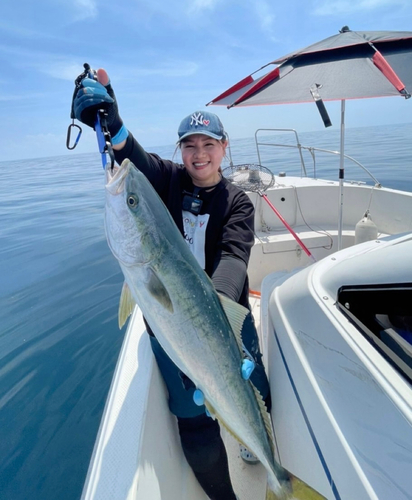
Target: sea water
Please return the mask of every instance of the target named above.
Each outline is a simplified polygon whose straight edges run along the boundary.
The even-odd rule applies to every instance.
[[[0,500],[74,500],[80,497],[105,402],[125,331],[117,327],[117,309],[123,279],[117,262],[108,249],[104,232],[104,177],[99,153],[77,154],[73,152],[65,156],[0,163],[0,495]],[[384,186],[412,191],[412,123],[397,126],[348,129],[345,136],[345,153],[360,161]],[[261,146],[260,163],[274,173],[299,174],[301,170],[298,149]],[[299,134],[299,144],[337,151],[340,145],[339,130]],[[258,163],[254,138],[232,141],[230,153],[233,164]],[[316,176],[338,179],[339,157],[315,153]],[[296,144],[292,133],[265,133],[260,136],[263,142]],[[367,181],[366,173],[351,162],[345,161],[345,179]],[[175,147],[171,146],[146,148],[167,158],[172,158]],[[313,172],[313,157],[310,151],[304,150],[304,161],[308,174]],[[228,158],[223,167],[230,165]]]

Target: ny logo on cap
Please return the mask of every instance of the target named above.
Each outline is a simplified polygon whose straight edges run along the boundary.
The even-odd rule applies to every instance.
[[[208,126],[210,122],[210,120],[205,120],[202,113],[198,112],[200,113],[193,113],[195,114],[191,115],[191,119],[190,126],[196,125],[194,126],[203,125]]]

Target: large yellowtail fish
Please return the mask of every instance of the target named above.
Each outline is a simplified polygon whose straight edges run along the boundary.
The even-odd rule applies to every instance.
[[[165,206],[147,179],[129,160],[125,160],[119,168],[106,167],[106,207],[105,216],[107,240],[124,273],[125,283],[122,293],[119,315],[119,321],[123,324],[137,302],[161,345],[180,370],[187,375],[204,394],[207,408],[235,437],[257,456],[268,472],[267,500],[284,500],[288,499],[317,500],[325,498],[284,469],[275,461],[271,424],[262,398],[250,381],[243,380],[241,373],[242,352],[241,329],[247,310],[238,304],[217,294],[209,278],[196,261]]]

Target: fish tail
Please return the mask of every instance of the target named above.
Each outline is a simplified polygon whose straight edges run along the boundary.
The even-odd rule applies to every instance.
[[[291,490],[291,494],[290,498],[298,500],[326,500],[326,498],[306,483],[297,477],[291,474],[289,479],[289,483]]]
[[[326,498],[303,481],[292,474],[288,473],[290,477],[286,480],[279,481],[269,473],[265,500],[326,500]]]
[[[272,474],[268,473],[267,480],[267,486],[265,500],[283,500],[288,497],[285,497],[285,492],[279,483],[278,478],[277,480],[276,476],[272,476]]]
[[[268,487],[267,488],[266,493],[265,500],[280,500],[281,497],[280,497]]]

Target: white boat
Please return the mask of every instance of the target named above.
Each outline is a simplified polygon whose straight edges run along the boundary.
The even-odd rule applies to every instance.
[[[249,192],[256,209],[256,240],[249,267],[252,309],[258,327],[272,394],[273,408],[271,413],[278,462],[329,499],[362,500],[367,499],[398,500],[412,499],[412,346],[401,332],[395,320],[400,317],[411,325],[412,307],[412,193],[356,182],[345,182],[343,210],[341,210],[339,182],[306,177],[276,176],[274,185],[264,193],[289,223],[312,257],[308,255],[259,193]],[[174,416],[168,410],[166,391],[154,360],[140,311],[136,309],[129,323],[109,394],[82,495],[83,500],[206,500],[182,453]],[[266,472],[261,465],[246,465],[240,457],[238,444],[229,435],[223,435],[228,451],[233,485],[240,500],[265,498]],[[375,226],[364,220],[355,228],[368,211]],[[360,230],[363,243],[354,244]]]

